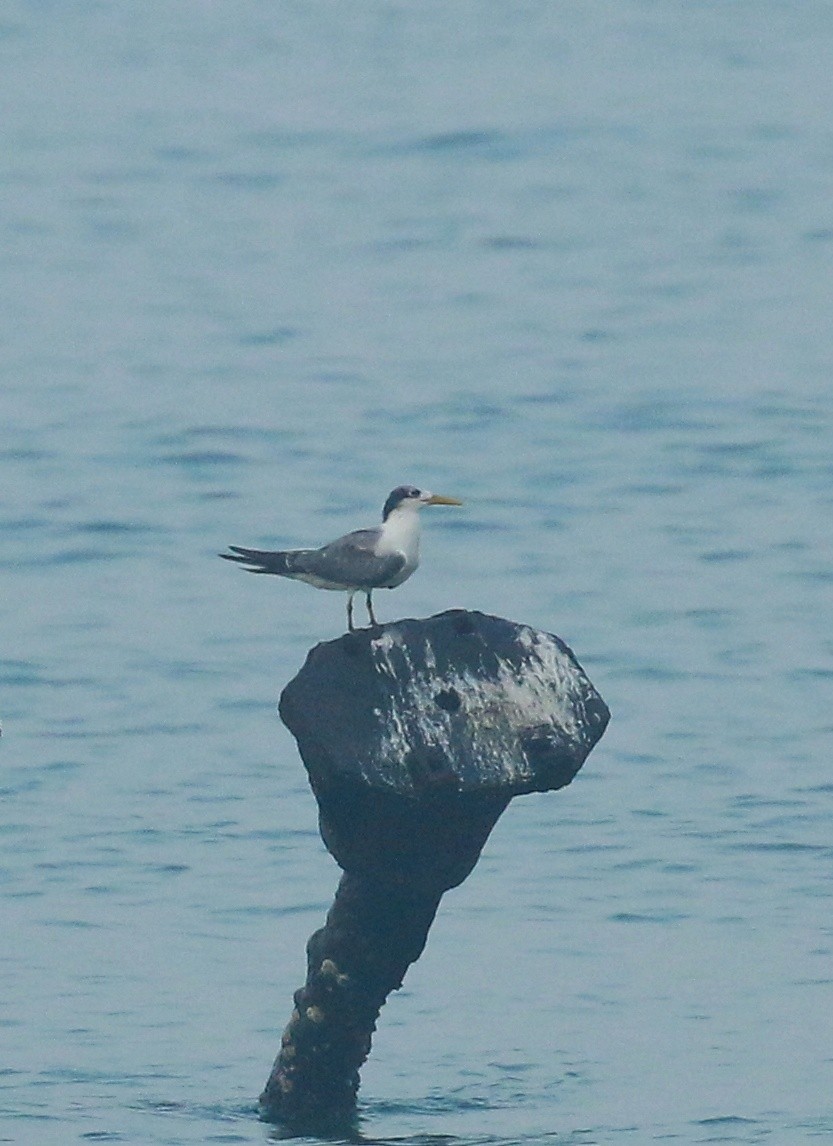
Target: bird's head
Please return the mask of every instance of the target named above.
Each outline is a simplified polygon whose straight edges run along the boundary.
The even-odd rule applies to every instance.
[[[463,504],[459,499],[436,494],[410,486],[401,486],[394,489],[387,498],[383,510],[383,521],[386,521],[391,513],[398,510],[417,510],[426,505],[444,505],[459,506]]]

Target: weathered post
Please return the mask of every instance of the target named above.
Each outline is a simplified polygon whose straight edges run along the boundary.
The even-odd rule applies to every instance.
[[[609,712],[569,649],[559,638],[497,617],[456,609],[425,620],[407,620],[349,634],[314,648],[281,697],[280,714],[297,741],[318,805],[322,839],[344,872],[324,926],[309,939],[307,983],[295,993],[295,1006],[260,1103],[263,1116],[299,1133],[326,1132],[349,1124],[355,1113],[360,1068],[368,1056],[378,1014],[390,992],[400,987],[408,966],[420,956],[443,892],[463,882],[475,865],[492,828],[513,795],[561,788],[571,781],[608,724]]]

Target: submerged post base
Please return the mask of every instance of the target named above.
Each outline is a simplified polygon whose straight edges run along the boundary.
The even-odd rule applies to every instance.
[[[307,982],[294,996],[295,1006],[260,1102],[263,1116],[301,1134],[345,1129],[354,1116],[360,1068],[368,1056],[378,1015],[389,993],[401,986],[407,967],[420,956],[443,892],[463,881],[475,865],[492,828],[513,795],[568,785],[605,728],[610,715],[568,648],[558,638],[485,614],[454,611],[421,621],[410,620],[349,634],[312,650],[303,669],[281,695],[280,715],[296,738],[319,806],[322,837],[344,872],[324,927],[309,939]]]
[[[312,935],[307,946],[307,981],[294,997],[295,1008],[283,1036],[281,1048],[260,1101],[262,1116],[303,1132],[332,1131],[348,1127],[354,1115],[360,1068],[369,1055],[378,1015],[390,992],[401,987],[407,968],[420,957],[443,893],[462,881],[475,864],[488,835],[509,800],[504,795],[490,793],[465,801],[446,796],[415,801],[397,816],[378,797],[360,816],[367,825],[373,815],[386,832],[396,830],[411,841],[410,875],[401,869],[343,874],[324,927]]]
[[[377,1017],[389,993],[401,986],[407,968],[421,954],[442,893],[431,895],[421,889],[417,894],[344,873],[324,927],[312,936],[307,946],[308,968],[306,984],[295,995],[293,1012],[283,1036],[281,1048],[260,1101],[263,1116],[305,1133],[348,1127],[354,1117],[360,1069],[369,1054]]]

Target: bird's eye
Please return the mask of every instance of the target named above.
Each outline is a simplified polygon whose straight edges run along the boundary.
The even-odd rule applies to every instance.
[[[409,498],[418,499],[421,495],[421,491],[418,489],[412,487],[408,493]]]

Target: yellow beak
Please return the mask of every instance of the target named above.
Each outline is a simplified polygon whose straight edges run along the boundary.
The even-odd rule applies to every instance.
[[[437,494],[434,494],[427,500],[425,504],[430,505],[437,505],[460,506],[464,503],[458,499]]]

